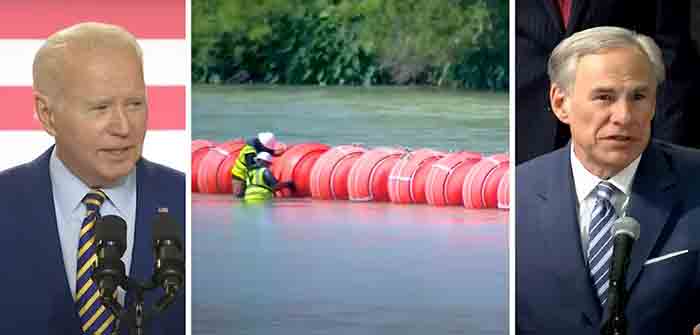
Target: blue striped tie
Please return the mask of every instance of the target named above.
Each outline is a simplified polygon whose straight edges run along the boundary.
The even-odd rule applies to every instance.
[[[103,306],[96,283],[91,279],[97,258],[94,226],[100,216],[99,209],[107,196],[100,190],[91,190],[83,200],[87,210],[86,217],[81,226],[78,250],[76,293],[76,304],[83,334],[111,334],[114,330],[115,315],[105,306]]]
[[[611,201],[612,196],[615,191],[615,187],[609,182],[603,181],[597,185],[594,191],[596,202],[591,215],[592,218],[589,227],[589,238],[588,253],[589,269],[601,306],[605,306],[609,284],[609,275],[608,275],[613,248],[612,233],[613,222],[617,219],[617,215]]]

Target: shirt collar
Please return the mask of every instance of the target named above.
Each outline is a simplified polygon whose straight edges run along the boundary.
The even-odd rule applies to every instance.
[[[573,143],[570,146],[571,165],[578,202],[581,203],[594,189],[603,179],[590,173],[582,164],[573,152]],[[606,180],[611,183],[628,197],[630,194],[632,183],[642,156],[641,153],[637,158],[617,174]]]
[[[56,205],[65,211],[62,213],[70,213],[80,206],[83,198],[92,189],[70,171],[57,156],[55,146],[50,156],[49,169],[53,190],[58,203]],[[106,188],[102,188],[112,206],[114,206],[121,216],[125,217],[125,212],[128,207],[129,200],[135,195],[136,189],[135,167],[129,174],[113,187]]]

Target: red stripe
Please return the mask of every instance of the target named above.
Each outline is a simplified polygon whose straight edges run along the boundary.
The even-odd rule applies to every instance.
[[[186,86],[148,86],[149,114],[148,129],[159,130],[185,130],[185,120]],[[27,86],[20,87],[0,87],[0,101],[2,105],[3,115],[0,124],[0,130],[38,130],[42,128],[38,120],[34,119],[33,108],[32,88]]]
[[[139,0],[106,1],[80,0],[57,1],[53,0],[20,0],[18,1],[0,1],[0,11],[2,18],[0,22],[0,38],[23,39],[44,39],[56,31],[76,23],[88,21],[96,21],[114,24],[122,26],[138,38],[185,39],[185,2],[181,0],[153,0],[149,1]]]

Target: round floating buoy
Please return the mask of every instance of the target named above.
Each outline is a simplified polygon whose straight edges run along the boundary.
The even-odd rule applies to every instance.
[[[355,162],[367,149],[357,145],[341,145],[332,148],[321,155],[316,162],[311,170],[309,185],[312,198],[329,200],[338,199],[348,199],[347,182],[347,178],[350,170]]]
[[[205,193],[219,193],[218,180],[218,171],[223,162],[230,154],[234,148],[240,148],[240,140],[233,140],[218,145],[209,150],[209,151],[202,159],[199,166],[197,183],[199,191]]]
[[[510,169],[501,177],[498,187],[497,195],[498,201],[498,209],[509,209],[509,181]]]
[[[217,193],[232,193],[232,177],[231,170],[235,164],[241,149],[245,146],[245,139],[237,139],[225,142],[225,147],[228,149],[229,153],[221,163],[217,171]]]
[[[388,181],[388,188],[390,200],[395,203],[425,203],[425,183],[432,163],[445,156],[445,153],[429,149],[421,149],[404,154],[394,167],[390,173]]]
[[[303,197],[311,195],[309,183],[312,168],[322,154],[328,151],[330,147],[324,144],[316,143],[303,143],[289,146],[283,154],[275,159],[271,168],[274,176],[281,182],[293,180],[295,184],[296,188],[295,196]],[[285,197],[293,196],[292,194],[289,189],[282,189],[279,194]]]
[[[197,179],[199,167],[202,159],[210,149],[217,145],[209,140],[194,140],[191,144],[191,191],[194,193],[199,192],[197,185]]]
[[[464,207],[469,208],[477,209],[484,208],[496,208],[498,204],[497,193],[498,195],[498,186],[501,178],[509,168],[509,158],[507,154],[497,154],[485,158],[474,167],[465,178],[462,191],[464,200]]]
[[[388,188],[388,180],[390,173],[394,166],[407,151],[395,148],[383,147],[378,147],[364,153],[353,165],[348,176],[348,196],[350,200],[357,201],[389,201]]]
[[[426,200],[428,204],[439,206],[452,205],[457,205],[462,203],[462,185],[464,176],[480,161],[482,157],[480,153],[466,151],[446,155],[442,159],[435,161],[432,165],[426,181]]]

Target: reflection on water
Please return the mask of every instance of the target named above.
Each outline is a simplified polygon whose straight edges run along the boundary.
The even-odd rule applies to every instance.
[[[193,89],[192,108],[192,132],[194,138],[214,140],[220,142],[239,136],[252,136],[259,131],[267,130],[274,131],[281,140],[295,143],[315,141],[333,146],[343,144],[359,143],[368,147],[387,146],[404,146],[413,150],[424,147],[445,151],[468,150],[489,154],[508,151],[508,94],[414,87],[374,87],[370,88],[352,87],[281,86],[245,85],[216,87],[198,86]]]
[[[355,203],[347,201],[319,201],[307,199],[279,199],[265,204],[251,205],[232,200],[230,196],[194,194],[193,199],[193,276],[193,334],[505,334],[507,330],[507,212],[495,210],[468,211],[460,207],[441,208],[417,205],[397,205],[382,203]]]

